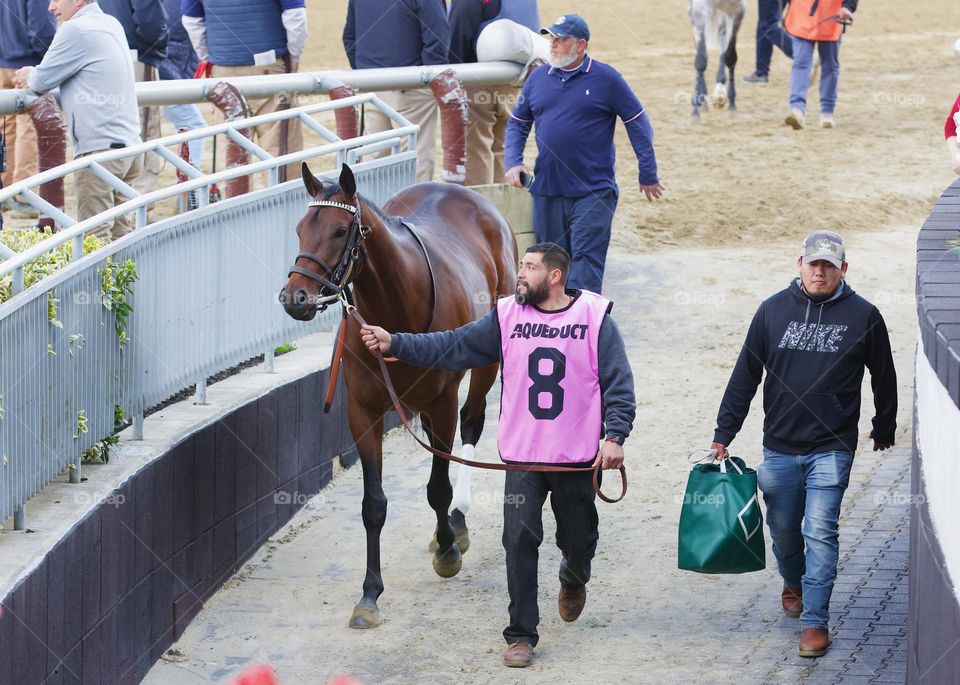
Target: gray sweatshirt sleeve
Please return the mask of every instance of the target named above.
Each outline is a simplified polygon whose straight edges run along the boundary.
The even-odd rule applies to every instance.
[[[69,22],[64,22],[57,31],[48,51],[39,65],[32,71],[28,80],[28,87],[33,91],[41,94],[53,90],[84,67],[86,62],[86,47],[81,33],[70,26]]]
[[[455,329],[438,332],[417,334],[411,333],[393,333],[389,353],[404,362],[422,367],[458,370],[477,368],[499,361],[500,357],[500,331],[495,307],[486,315],[480,319]]]
[[[598,343],[599,378],[606,434],[627,437],[631,431],[636,412],[636,403],[633,378],[621,333],[615,321],[608,314],[604,319],[600,329]]]

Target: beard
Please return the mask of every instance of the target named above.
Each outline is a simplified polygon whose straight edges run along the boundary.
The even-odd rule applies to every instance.
[[[565,68],[575,61],[578,57],[575,44],[568,53],[561,55],[555,58],[551,56],[549,63],[551,67],[561,69]]]
[[[518,284],[515,294],[515,299],[518,304],[525,305],[523,304],[537,305],[545,301],[549,296],[549,289],[545,280],[538,286],[532,289],[527,283],[526,288],[526,292],[522,293]]]

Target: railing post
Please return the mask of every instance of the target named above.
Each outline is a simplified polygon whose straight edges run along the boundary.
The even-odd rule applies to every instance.
[[[22,503],[17,506],[14,512],[14,530],[25,530],[26,526],[26,507],[25,503]]]
[[[133,440],[143,440],[144,430],[144,421],[143,412],[134,415],[132,422],[133,434]]]
[[[196,381],[195,402],[196,405],[207,405],[207,382],[205,377]]]
[[[274,348],[271,347],[265,351],[264,358],[264,371],[267,373],[274,373]]]

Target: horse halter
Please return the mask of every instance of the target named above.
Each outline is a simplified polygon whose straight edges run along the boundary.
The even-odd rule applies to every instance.
[[[317,207],[332,207],[349,212],[354,216],[349,228],[347,242],[335,266],[331,267],[322,258],[312,253],[302,252],[297,255],[295,262],[288,273],[288,278],[295,273],[302,275],[320,284],[321,290],[325,288],[333,292],[329,295],[318,297],[317,308],[322,312],[332,303],[341,299],[354,266],[364,251],[363,242],[372,232],[372,228],[362,225],[360,196],[356,193],[356,205],[327,200],[314,200],[308,203],[308,208]],[[295,264],[302,258],[314,262],[323,270],[324,276]]]

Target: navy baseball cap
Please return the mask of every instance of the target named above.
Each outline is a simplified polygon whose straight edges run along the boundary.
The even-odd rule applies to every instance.
[[[557,37],[564,38],[569,36],[590,41],[590,32],[586,21],[580,16],[576,14],[566,14],[558,17],[551,26],[547,27],[541,28],[540,33],[544,35],[550,34]]]

